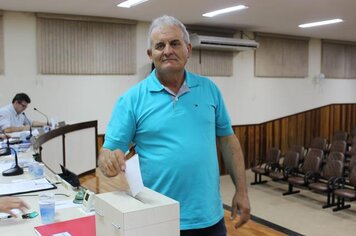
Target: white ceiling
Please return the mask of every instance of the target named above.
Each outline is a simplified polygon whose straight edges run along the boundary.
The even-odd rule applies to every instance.
[[[133,19],[141,21],[150,21],[158,16],[165,14],[172,15],[176,17],[186,24],[199,25],[203,25],[241,30],[265,32],[304,36],[318,38],[336,39],[356,42],[356,32],[355,28],[356,18],[356,0],[173,0],[151,0],[142,4],[129,9],[115,7],[124,0],[0,0],[0,9],[11,11],[40,12],[83,15],[113,17],[125,19]],[[231,13],[213,18],[202,17],[202,14],[210,11],[232,6],[242,4],[249,7],[247,10]],[[344,20],[343,23],[307,29],[301,29],[297,27],[300,24],[309,22],[329,19],[340,18]]]

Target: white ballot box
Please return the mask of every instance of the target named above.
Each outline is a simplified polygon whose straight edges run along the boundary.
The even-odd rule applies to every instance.
[[[145,187],[142,192],[138,193],[135,198],[122,191],[111,192],[96,195],[95,200],[96,222],[96,235],[99,236],[180,236],[179,213],[179,203],[176,201]]]

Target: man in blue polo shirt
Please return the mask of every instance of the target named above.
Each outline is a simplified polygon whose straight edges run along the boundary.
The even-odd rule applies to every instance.
[[[250,217],[250,207],[245,178],[245,169],[243,156],[239,142],[233,132],[228,114],[221,94],[216,85],[208,79],[191,73],[184,69],[192,50],[188,34],[184,25],[175,18],[168,16],[163,16],[154,20],[149,28],[147,53],[154,64],[156,69],[144,80],[120,97],[116,104],[106,132],[104,144],[99,156],[99,165],[103,173],[108,176],[114,176],[125,170],[124,153],[132,142],[136,144],[135,149],[139,156],[142,176],[145,186],[174,199],[180,202],[180,227],[182,236],[198,235],[209,236],[226,236],[226,230],[224,220],[224,214],[219,186],[219,174],[216,145],[217,140],[221,149],[224,161],[236,187],[236,192],[232,201],[232,218],[236,217],[237,211],[241,212],[240,220],[236,223],[235,228],[239,227],[248,221]]]

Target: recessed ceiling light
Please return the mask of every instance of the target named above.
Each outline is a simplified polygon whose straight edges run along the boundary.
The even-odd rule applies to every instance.
[[[131,7],[142,3],[147,1],[149,0],[128,0],[126,1],[125,1],[117,5],[118,7],[129,8]]]
[[[331,20],[322,21],[309,23],[299,25],[300,28],[305,28],[318,26],[330,24],[339,23],[344,21],[341,19],[333,19]]]
[[[210,12],[203,14],[203,16],[208,17],[212,17],[222,14],[231,12],[240,10],[247,9],[248,7],[244,5],[240,5],[232,7],[231,7],[218,10]]]

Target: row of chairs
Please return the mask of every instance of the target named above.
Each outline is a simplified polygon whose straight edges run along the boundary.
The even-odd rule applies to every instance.
[[[324,150],[314,148],[310,148],[305,156],[304,148],[294,144],[286,154],[281,165],[279,162],[280,156],[280,150],[277,148],[272,148],[268,151],[267,156],[266,163],[252,168],[252,170],[255,174],[255,180],[251,185],[264,183],[268,181],[262,181],[262,176],[267,176],[276,181],[284,180],[288,182],[288,191],[282,195],[288,195],[300,192],[295,190],[293,186],[305,186],[314,191],[327,194],[327,200],[323,208],[336,206],[335,211],[350,207],[350,205],[345,205],[345,199],[352,201],[356,199],[356,155],[353,155],[347,166],[349,171],[345,173],[345,157],[343,153],[331,150],[326,157]],[[334,201],[336,196],[337,202]]]

